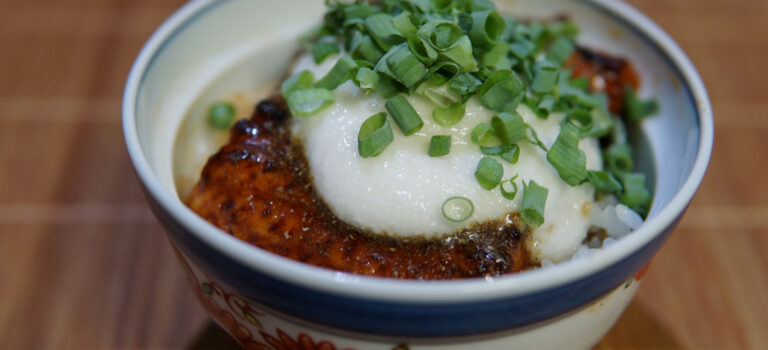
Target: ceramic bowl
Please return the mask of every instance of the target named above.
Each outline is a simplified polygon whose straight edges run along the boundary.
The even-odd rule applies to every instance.
[[[551,349],[585,349],[597,343],[619,316],[636,291],[643,270],[674,229],[699,185],[709,160],[713,137],[713,122],[707,93],[693,65],[672,39],[644,15],[621,1],[525,0],[496,1],[501,12],[544,18],[568,13],[582,28],[581,45],[630,58],[643,80],[641,95],[659,99],[661,114],[645,121],[635,135],[639,168],[648,174],[655,196],[648,220],[638,229],[595,255],[554,266],[502,277],[454,281],[405,281],[359,276],[316,268],[258,249],[215,228],[183,205],[174,182],[172,151],[181,120],[215,98],[239,91],[260,91],[281,77],[297,47],[297,37],[321,18],[325,8],[320,0],[253,1],[249,0],[195,0],[184,5],[153,34],[137,58],[128,79],[124,97],[123,122],[128,151],[151,208],[164,227],[198,297],[214,319],[246,348],[267,349],[491,349],[514,348]]]

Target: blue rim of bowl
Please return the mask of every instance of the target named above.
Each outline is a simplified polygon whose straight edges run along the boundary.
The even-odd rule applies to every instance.
[[[677,221],[691,200],[703,177],[711,155],[714,131],[711,107],[703,82],[689,59],[672,39],[659,27],[643,14],[626,3],[609,0],[581,0],[603,11],[644,38],[662,54],[681,78],[690,93],[698,115],[699,137],[696,159],[689,175],[681,188],[663,210],[643,224],[639,229],[587,260],[578,260],[546,268],[493,278],[450,281],[407,281],[355,275],[311,266],[264,251],[223,232],[192,212],[170,191],[163,186],[153,172],[141,148],[136,127],[135,114],[141,85],[154,60],[175,36],[207,11],[228,1],[194,0],[184,5],[166,20],[153,34],[142,49],[129,74],[123,99],[123,127],[128,151],[136,172],[148,192],[178,222],[205,244],[245,266],[278,280],[310,289],[337,295],[375,301],[432,304],[444,304],[485,301],[528,295],[560,287],[595,275],[628,258],[651,243]]]

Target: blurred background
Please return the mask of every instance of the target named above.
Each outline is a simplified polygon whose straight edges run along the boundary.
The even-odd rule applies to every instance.
[[[125,79],[141,46],[166,17],[183,4],[184,0],[0,0],[0,349],[170,348],[189,349],[222,349],[234,346],[211,322],[194,298],[160,227],[147,208],[124,147],[121,126],[121,97]],[[765,66],[768,48],[768,0],[629,0],[658,23],[683,47],[699,70],[709,90],[715,113],[715,147],[709,171],[695,200],[673,237],[655,258],[633,303],[597,349],[768,349],[768,155],[768,70]]]

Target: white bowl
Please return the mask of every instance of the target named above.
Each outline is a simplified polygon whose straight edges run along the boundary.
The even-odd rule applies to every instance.
[[[126,86],[123,109],[124,131],[129,154],[153,210],[165,228],[196,292],[212,316],[245,347],[259,348],[259,344],[286,344],[303,341],[319,348],[391,349],[402,343],[413,349],[587,348],[595,344],[616,320],[637,290],[636,276],[670,235],[700,184],[712,150],[713,126],[710,104],[700,77],[684,53],[657,25],[625,3],[617,1],[522,0],[497,1],[501,12],[544,17],[567,13],[582,27],[581,45],[630,58],[644,81],[640,94],[659,99],[662,114],[643,122],[637,162],[656,190],[649,218],[639,229],[593,256],[549,267],[496,278],[449,281],[403,281],[353,275],[310,266],[261,250],[224,233],[189,210],[180,200],[173,180],[172,151],[181,120],[216,98],[240,91],[258,91],[281,77],[298,46],[297,37],[311,25],[318,22],[325,10],[321,1],[196,0],[185,4],[154,33],[136,60]]]

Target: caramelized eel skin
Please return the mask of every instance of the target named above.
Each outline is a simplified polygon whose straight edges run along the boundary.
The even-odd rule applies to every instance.
[[[336,218],[314,191],[306,163],[299,146],[291,140],[286,120],[286,107],[280,98],[261,102],[250,120],[240,120],[232,129],[230,142],[208,160],[201,177],[186,202],[190,208],[211,223],[238,238],[276,254],[317,266],[359,274],[406,279],[452,279],[504,274],[519,271],[529,266],[529,260],[517,217],[511,215],[503,222],[481,224],[451,236],[430,240],[422,238],[400,239],[361,232]]]
[[[238,238],[270,252],[313,265],[357,274],[404,279],[454,279],[497,275],[517,272],[534,266],[524,243],[526,233],[518,229],[524,226],[516,215],[510,215],[504,220],[478,225],[446,237],[430,240],[422,238],[400,239],[363,232],[346,224],[336,217],[314,191],[306,160],[300,146],[291,139],[287,124],[288,112],[282,99],[274,98],[260,103],[250,120],[240,120],[232,129],[230,142],[207,161],[200,180],[186,201],[190,208],[209,222]],[[579,48],[565,65],[574,71],[574,77],[590,78],[592,91],[605,91],[609,97],[609,109],[618,115],[623,107],[624,86],[638,87],[639,80],[629,62]],[[596,77],[602,79],[606,84],[596,84]]]
[[[614,57],[597,52],[582,48],[578,48],[565,64],[565,68],[572,69],[572,78],[587,78],[590,82],[590,88],[591,92],[604,92],[608,95],[609,108],[611,113],[618,115],[622,114],[624,107],[624,88],[630,87],[636,90],[640,84],[640,79],[630,62],[624,59]]]

